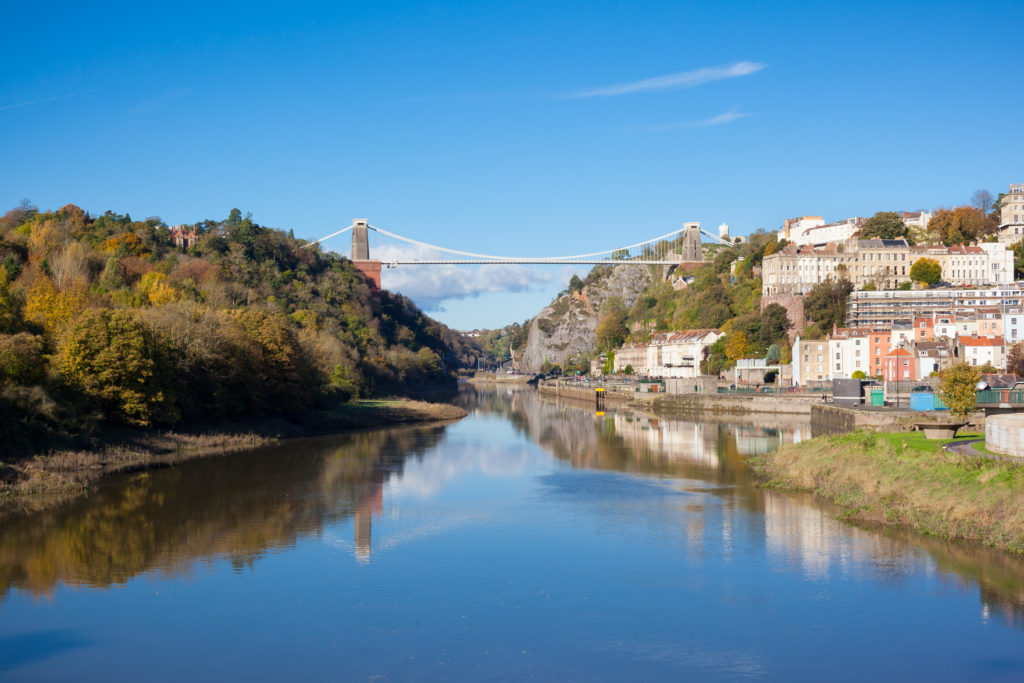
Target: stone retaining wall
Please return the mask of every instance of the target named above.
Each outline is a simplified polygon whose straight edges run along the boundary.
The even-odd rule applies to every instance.
[[[1024,457],[1024,413],[1010,413],[1012,414],[992,415],[987,416],[985,424],[985,446],[990,450],[997,453],[1018,457]]]

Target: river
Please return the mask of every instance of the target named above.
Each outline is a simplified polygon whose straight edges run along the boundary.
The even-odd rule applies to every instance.
[[[405,427],[294,441],[252,452],[192,461],[176,467],[109,478],[92,493],[60,506],[0,523],[0,679],[26,680],[523,680],[829,679],[1020,680],[1024,677],[1024,562],[987,550],[848,525],[814,501],[756,488],[744,458],[811,435],[809,423],[763,418],[694,422],[660,420],[623,411],[597,415],[585,406],[546,402],[531,388],[465,388],[460,397],[470,416],[449,426]]]

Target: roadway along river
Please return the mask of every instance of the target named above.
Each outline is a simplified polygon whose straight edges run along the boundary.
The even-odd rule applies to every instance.
[[[8,519],[0,529],[0,678],[22,680],[480,680],[666,680],[734,678],[845,680],[1023,679],[1024,675],[1024,563],[998,553],[849,526],[810,501],[757,489],[743,464],[744,457],[811,434],[807,423],[657,421],[625,413],[598,416],[582,407],[543,402],[532,389],[466,389],[461,398],[471,416],[451,426],[401,428],[300,441],[251,453],[194,461],[178,467],[111,479],[91,495],[39,514]]]

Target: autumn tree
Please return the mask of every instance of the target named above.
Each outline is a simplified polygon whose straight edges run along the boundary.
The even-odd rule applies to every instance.
[[[1007,359],[1007,371],[1018,375],[1019,376],[1024,376],[1024,343],[1019,342],[1012,345],[1009,351]]]
[[[967,206],[963,206],[952,209],[941,209],[936,212],[929,222],[928,231],[930,235],[947,246],[972,243],[998,231],[998,225],[980,209]]]
[[[41,327],[53,338],[65,327],[70,324],[88,303],[88,296],[84,286],[80,285],[67,291],[58,291],[49,277],[40,274],[36,279],[29,292],[24,309],[24,319]]]
[[[908,228],[903,219],[902,214],[897,212],[881,211],[865,221],[859,233],[862,239],[878,238],[883,239],[890,239],[909,238]]]
[[[941,265],[936,261],[926,257],[922,257],[913,264],[910,271],[910,275],[911,279],[918,282],[922,282],[931,286],[939,282],[941,278]]]
[[[626,323],[627,310],[621,298],[617,297],[610,297],[601,305],[601,312],[595,335],[598,351],[609,351],[620,347],[625,341],[629,332]]]
[[[93,310],[84,311],[61,341],[57,357],[57,364],[67,384],[89,398],[109,419],[130,424],[148,425],[154,422],[173,423],[177,417],[166,350],[147,327],[129,310]]]
[[[980,373],[977,368],[972,367],[965,363],[961,362],[948,367],[940,373],[939,396],[952,414],[962,419],[966,419],[976,409],[977,393],[976,386],[980,378]]]
[[[725,345],[725,352],[726,356],[729,360],[734,361],[747,357],[750,351],[750,345],[746,335],[742,330],[738,330],[729,333],[726,338]]]

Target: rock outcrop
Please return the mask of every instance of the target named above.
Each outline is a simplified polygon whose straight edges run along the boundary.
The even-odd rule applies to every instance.
[[[544,309],[532,320],[525,345],[515,353],[520,368],[526,372],[539,372],[545,361],[562,365],[575,356],[593,353],[595,349],[595,332],[598,324],[601,305],[610,297],[621,297],[627,308],[631,307],[641,292],[653,282],[651,268],[646,266],[600,266],[602,270],[589,276],[583,291],[559,297]]]

